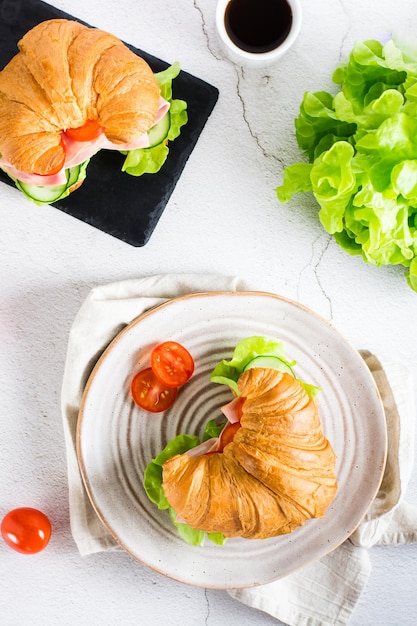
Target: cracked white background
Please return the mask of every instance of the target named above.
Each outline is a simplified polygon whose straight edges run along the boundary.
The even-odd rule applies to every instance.
[[[188,587],[161,577],[122,553],[100,554],[81,559],[70,534],[64,443],[60,412],[60,389],[69,330],[76,312],[91,288],[99,284],[150,274],[189,271],[238,275],[257,284],[258,288],[297,300],[329,320],[355,345],[409,366],[417,383],[417,294],[410,290],[399,268],[375,268],[345,254],[321,228],[313,198],[302,195],[287,205],[279,205],[274,190],[282,182],[282,167],[300,159],[292,124],[305,90],[332,90],[331,75],[338,63],[345,59],[355,41],[383,36],[390,31],[403,38],[417,36],[417,13],[414,0],[301,0],[304,14],[300,38],[279,65],[267,71],[243,70],[223,59],[214,32],[215,0],[55,0],[56,6],[167,61],[179,61],[183,69],[217,86],[221,95],[149,244],[135,249],[50,207],[39,208],[24,200],[16,191],[2,184],[0,191],[0,251],[1,255],[0,302],[0,370],[1,418],[0,461],[0,517],[16,506],[35,506],[49,512],[55,530],[48,549],[36,557],[23,557],[0,544],[0,626],[53,625],[70,626],[117,626],[169,624],[176,626],[273,626],[278,621],[232,600],[226,592]],[[352,626],[402,626],[416,624],[417,545],[394,548],[372,548],[372,576],[352,619]],[[417,503],[417,468],[409,486],[408,500]]]

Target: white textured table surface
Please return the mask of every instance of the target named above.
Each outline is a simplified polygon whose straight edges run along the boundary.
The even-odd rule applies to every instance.
[[[122,552],[80,558],[70,532],[65,454],[60,408],[60,393],[68,334],[75,315],[91,288],[99,284],[150,274],[190,271],[238,275],[257,284],[258,288],[297,300],[328,319],[357,347],[408,365],[417,381],[417,344],[415,337],[417,294],[409,289],[400,269],[372,267],[344,253],[322,229],[312,197],[302,197],[285,206],[278,203],[274,189],[281,182],[283,166],[299,159],[292,123],[305,90],[331,89],[331,74],[336,65],[345,58],[355,41],[376,37],[390,30],[410,36],[415,25],[415,1],[302,0],[304,15],[300,39],[277,67],[268,71],[242,71],[221,57],[214,31],[215,0],[130,0],[108,1],[56,0],[54,5],[167,61],[180,61],[182,68],[220,88],[219,100],[148,245],[134,248],[50,207],[40,208],[28,202],[11,187],[0,185],[0,250],[2,258],[0,312],[0,382],[2,436],[0,442],[0,517],[17,506],[35,506],[50,515],[54,530],[48,549],[32,558],[17,554],[0,542],[0,622],[2,626],[51,625],[117,625],[170,623],[174,626],[273,625],[278,621],[232,600],[226,592],[193,588],[161,577]],[[417,569],[417,545],[371,549],[372,576],[352,619],[352,626],[416,624],[417,604],[415,585]],[[408,500],[417,503],[417,469],[409,485]]]

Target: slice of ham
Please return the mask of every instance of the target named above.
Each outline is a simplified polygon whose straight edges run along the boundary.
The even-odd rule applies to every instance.
[[[203,442],[197,446],[187,451],[186,453],[190,458],[210,453],[222,451],[221,433],[220,436],[212,438]],[[242,411],[241,412],[242,402],[242,397],[235,397],[232,401],[221,407],[220,409],[227,419],[229,423],[234,424],[240,422]]]
[[[197,446],[188,450],[185,454],[191,458],[194,457],[206,454],[211,452],[215,452],[220,450],[220,437],[216,437],[210,439],[203,442]]]
[[[221,407],[221,411],[227,418],[230,423],[235,423],[239,421],[241,417],[241,413],[242,397],[235,397],[232,401]]]
[[[102,149],[125,151],[149,147],[149,141],[148,132],[144,133],[133,142],[122,144],[116,144],[108,140],[103,132],[98,135],[94,140],[83,142],[71,140],[63,131],[62,136],[65,147],[66,156],[64,164],[62,168],[57,174],[44,176],[36,174],[32,174],[20,171],[15,168],[5,159],[0,156],[0,167],[12,177],[17,179],[24,183],[39,186],[51,186],[64,185],[67,181],[67,177],[66,170],[76,166],[89,159]],[[160,96],[158,111],[156,115],[154,124],[157,124],[164,116],[169,111],[170,103]]]
[[[0,167],[13,178],[17,179],[24,183],[39,186],[50,186],[65,185],[67,181],[67,174],[64,168],[62,169],[56,174],[49,176],[43,176],[35,174],[31,174],[20,171],[15,168],[4,159],[0,157]]]

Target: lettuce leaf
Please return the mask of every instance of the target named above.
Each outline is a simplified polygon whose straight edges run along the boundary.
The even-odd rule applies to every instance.
[[[200,444],[198,436],[183,435],[179,435],[169,442],[165,447],[147,466],[144,473],[144,486],[149,499],[162,510],[169,508],[169,504],[165,496],[162,486],[162,466],[167,460],[178,454],[182,454],[187,451]]]
[[[180,65],[177,61],[164,70],[154,74],[156,81],[157,81],[161,91],[161,95],[165,100],[172,101],[172,81],[179,75],[180,71]]]
[[[172,82],[177,77],[180,72],[180,66],[177,61],[163,71],[155,74],[155,77],[160,87],[162,97],[166,100],[170,102],[169,117],[170,125],[166,139],[168,141],[148,148],[141,148],[128,151],[124,162],[122,166],[122,170],[133,176],[140,176],[146,173],[152,174],[159,171],[167,159],[169,152],[169,142],[174,140],[180,135],[181,129],[188,121],[187,104],[184,100],[172,99]]]
[[[237,395],[240,395],[237,384],[238,379],[251,360],[258,356],[271,356],[284,357],[284,347],[281,342],[261,336],[253,336],[240,341],[237,345],[235,349],[231,360],[222,360],[215,368],[210,377],[211,382],[228,385]]]
[[[227,419],[221,419],[219,423],[217,419],[211,419],[206,425],[202,441],[206,441],[210,439],[219,437],[226,423]]]
[[[156,146],[132,150],[128,151],[124,162],[122,166],[122,171],[134,176],[140,176],[146,173],[150,174],[158,172],[167,159],[169,153],[169,149],[167,145],[163,143]]]
[[[238,384],[238,380],[240,376],[254,359],[258,357],[275,357],[282,362],[284,371],[292,371],[293,366],[296,365],[296,361],[290,361],[285,357],[284,346],[282,342],[275,339],[263,336],[252,336],[240,341],[237,345],[230,361],[222,360],[214,369],[210,377],[210,381],[215,383],[227,385],[237,396],[240,395]],[[314,385],[305,383],[302,380],[298,379],[312,398],[319,393],[320,389]]]
[[[346,63],[335,70],[332,81],[341,87],[334,95],[326,92],[305,93],[295,122],[296,140],[307,161],[292,164],[284,169],[283,182],[276,190],[278,200],[286,204],[296,193],[312,193],[319,207],[319,218],[324,229],[333,236],[338,244],[351,255],[360,255],[365,262],[377,265],[399,265],[405,268],[405,275],[410,287],[417,292],[417,50],[405,50],[392,40],[384,44],[370,40],[355,45]]]

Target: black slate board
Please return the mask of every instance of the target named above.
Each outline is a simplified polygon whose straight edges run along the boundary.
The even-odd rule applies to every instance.
[[[146,244],[155,228],[176,185],[187,161],[217,101],[219,93],[215,87],[188,73],[182,71],[173,84],[173,97],[187,101],[188,123],[182,129],[180,137],[170,144],[170,152],[167,160],[160,171],[155,174],[135,177],[122,172],[121,167],[124,157],[117,152],[103,150],[93,157],[88,165],[87,178],[81,187],[68,197],[53,204],[58,209],[131,245],[139,247]],[[17,52],[17,43],[24,34],[35,25],[45,20],[57,18],[76,19],[80,22],[86,23],[40,0],[0,0],[0,68],[4,67]],[[146,60],[154,72],[162,71],[170,64],[132,46],[126,44],[132,50]],[[13,182],[0,169],[0,181],[13,186]]]

